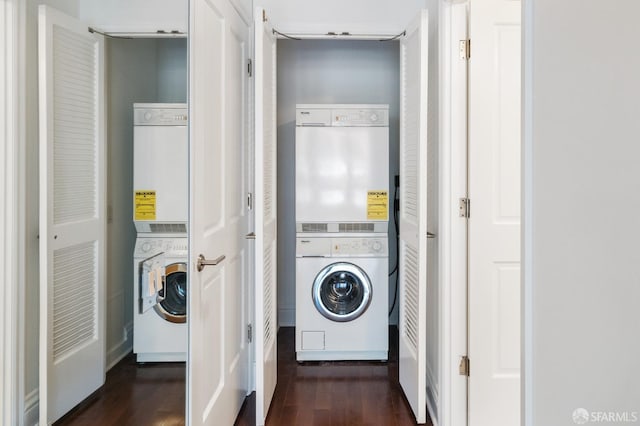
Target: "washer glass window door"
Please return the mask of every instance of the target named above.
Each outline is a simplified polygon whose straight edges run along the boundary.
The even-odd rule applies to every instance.
[[[187,301],[187,267],[186,263],[174,263],[166,266],[165,271],[165,281],[163,289],[159,291],[161,301],[154,306],[157,313],[163,318],[168,321],[176,323],[185,323],[187,315],[186,309]]]
[[[346,262],[338,262],[327,266],[321,270],[314,280],[312,291],[313,302],[319,312],[328,319],[339,322],[346,322],[354,320],[360,316],[367,310],[372,298],[372,287],[369,277],[359,266]]]

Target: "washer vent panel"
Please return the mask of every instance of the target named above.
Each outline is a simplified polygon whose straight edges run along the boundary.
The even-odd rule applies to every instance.
[[[363,232],[370,233],[375,232],[375,223],[339,223],[339,232]]]
[[[324,233],[328,232],[328,225],[325,223],[303,223],[302,226],[302,232],[319,233]]]
[[[152,223],[149,224],[151,233],[186,233],[187,229],[186,224],[168,224],[156,223]]]

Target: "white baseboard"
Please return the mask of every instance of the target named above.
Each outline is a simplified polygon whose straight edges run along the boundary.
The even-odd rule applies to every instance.
[[[295,327],[295,308],[279,308],[278,313],[278,323],[279,327]]]
[[[38,426],[39,420],[39,390],[37,387],[25,396],[24,405],[23,424],[26,426]]]
[[[107,351],[106,358],[106,362],[107,366],[106,371],[108,371],[112,368],[121,360],[131,352],[133,348],[133,322],[129,322],[129,323],[125,325],[126,332],[124,333],[123,338],[119,343],[115,345]]]

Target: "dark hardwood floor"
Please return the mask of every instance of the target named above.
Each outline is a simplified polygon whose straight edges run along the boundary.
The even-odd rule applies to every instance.
[[[140,365],[136,364],[134,355],[130,354],[107,373],[106,384],[70,412],[54,424],[54,426],[114,426],[118,425],[143,426],[178,426],[185,425],[185,378],[186,372],[185,363],[149,363]]]
[[[398,383],[398,332],[396,327],[390,327],[390,350],[388,362],[308,362],[300,364],[295,361],[295,335],[294,328],[282,328],[278,331],[278,383],[266,422],[267,426],[286,426],[293,425],[316,426],[365,425],[396,426],[415,425],[415,419]],[[255,395],[251,395],[237,419],[236,425],[247,426],[255,424]]]
[[[295,361],[295,336],[293,328],[280,328],[278,335],[278,383],[267,420],[267,426],[322,426],[359,425],[400,426],[417,424],[398,384],[398,365],[397,328],[390,327],[390,354],[388,362],[310,362],[299,364]],[[156,426],[176,426],[185,424],[185,363],[151,363],[137,366],[134,355],[130,355],[108,372],[105,385],[55,424],[55,426],[105,426],[109,425]],[[255,426],[255,394],[251,394],[245,402],[236,422],[239,426]]]

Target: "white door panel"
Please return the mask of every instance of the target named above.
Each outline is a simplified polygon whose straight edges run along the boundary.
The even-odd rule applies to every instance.
[[[104,51],[102,38],[87,32],[87,26],[49,7],[41,6],[39,10],[39,47],[40,167],[40,375],[39,396],[40,420],[42,424],[51,424],[102,385],[105,378],[105,255],[106,249],[104,107]]]
[[[264,424],[275,388],[277,379],[277,227],[277,184],[276,81],[276,40],[263,9],[257,8],[255,14],[255,159],[255,263],[256,315],[256,422],[259,426]]]
[[[520,1],[492,0],[486,2],[472,3],[470,7],[470,33],[472,52],[469,64],[469,194],[471,201],[471,216],[469,220],[469,355],[471,363],[471,373],[469,379],[469,425],[478,426],[519,424],[520,418],[520,110]]]
[[[428,20],[428,11],[424,10],[408,28],[405,36],[401,39],[400,50],[401,101],[400,108],[400,233],[399,288],[400,303],[399,334],[399,381],[419,423],[426,423],[426,318],[427,252],[427,120]]]
[[[187,401],[187,420],[190,426],[232,424],[247,393],[248,376],[247,305],[247,274],[248,246],[244,237],[247,232],[245,161],[247,142],[247,78],[248,28],[228,0],[191,0],[189,41],[190,79],[189,107],[190,111],[190,225],[189,229],[190,283],[188,306],[189,342]],[[199,254],[216,264],[199,269],[197,265]]]

